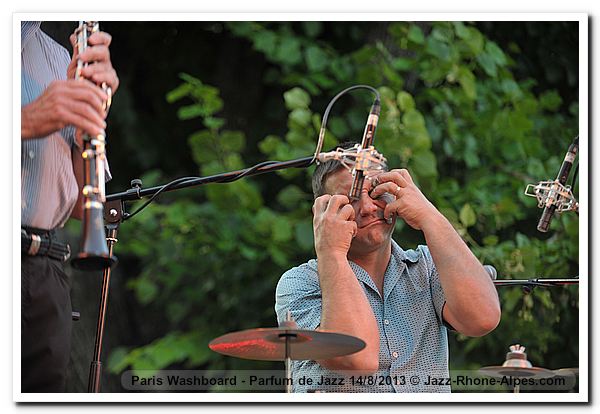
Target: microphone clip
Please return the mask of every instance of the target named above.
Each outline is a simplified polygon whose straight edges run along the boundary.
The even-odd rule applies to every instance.
[[[361,144],[357,144],[348,149],[344,149],[338,148],[334,151],[319,153],[316,160],[321,163],[331,160],[337,160],[349,171],[354,175],[356,171],[363,171],[364,177],[369,178],[376,173],[382,172],[387,169],[387,159],[372,146],[365,148],[361,148]]]
[[[566,186],[562,184],[557,180],[552,181],[542,181],[537,184],[528,184],[524,193],[527,196],[534,197],[537,199],[539,208],[543,208],[548,206],[555,205],[556,207],[556,211],[560,213],[568,211],[573,211],[578,212],[578,203],[573,194],[570,186]]]

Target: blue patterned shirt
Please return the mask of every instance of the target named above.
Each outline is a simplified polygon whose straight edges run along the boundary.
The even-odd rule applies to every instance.
[[[450,392],[450,385],[425,385],[429,378],[449,377],[447,331],[442,318],[442,310],[445,303],[445,298],[433,260],[427,247],[421,245],[415,250],[404,251],[392,239],[392,254],[384,277],[383,298],[367,272],[355,263],[349,262],[352,269],[362,285],[378,324],[380,336],[379,371],[368,378],[355,376],[354,380],[329,370],[311,360],[293,362],[292,375],[295,392]],[[277,285],[275,309],[279,323],[284,322],[288,309],[300,329],[315,330],[321,323],[321,293],[316,260],[312,259],[306,263],[285,272]],[[312,379],[312,385],[302,385],[298,382],[308,378]]]

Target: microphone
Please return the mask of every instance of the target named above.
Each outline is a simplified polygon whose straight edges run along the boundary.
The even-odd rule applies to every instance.
[[[387,168],[387,159],[375,149],[373,145],[375,131],[377,126],[380,110],[380,96],[378,91],[372,87],[367,85],[354,85],[338,93],[330,102],[325,110],[317,144],[314,155],[309,165],[314,162],[323,163],[332,160],[338,161],[353,175],[353,182],[348,196],[352,200],[358,200],[363,187],[364,180],[379,171],[385,171]],[[349,92],[358,89],[366,89],[372,92],[376,97],[372,106],[363,135],[362,142],[353,146],[352,148],[344,148],[338,147],[335,150],[327,152],[321,152],[322,146],[324,141],[327,121],[331,109],[333,105],[340,97]]]
[[[538,223],[537,229],[542,232],[547,232],[555,212],[561,213],[567,211],[578,211],[578,203],[573,194],[570,186],[566,185],[567,180],[572,166],[578,151],[578,136],[576,136],[573,142],[569,147],[556,179],[553,181],[541,181],[537,185],[529,184],[526,188],[525,195],[537,198],[538,203],[538,207],[544,209]]]
[[[357,156],[356,161],[352,170],[353,178],[353,182],[349,194],[349,200],[358,200],[362,191],[365,177],[364,173],[365,167],[363,164],[367,161],[360,157],[366,152],[374,150],[372,149],[373,143],[380,112],[380,103],[379,98],[376,98],[372,106],[365,128],[361,145],[357,149]]]
[[[492,280],[496,280],[497,278],[497,271],[493,266],[489,265],[483,265],[484,268]]]
[[[578,135],[569,147],[556,179],[550,190],[540,219],[538,223],[537,229],[542,232],[547,232],[555,212],[559,206],[557,198],[560,196],[559,191],[566,183],[578,150]]]

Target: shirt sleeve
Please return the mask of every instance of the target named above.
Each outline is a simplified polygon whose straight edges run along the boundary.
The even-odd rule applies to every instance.
[[[285,321],[287,313],[290,310],[292,319],[295,321],[300,329],[314,330],[320,325],[321,315],[321,294],[317,271],[312,269],[307,264],[291,269],[283,274],[276,288],[276,296],[275,309],[277,316],[278,323]]]
[[[431,290],[431,295],[438,320],[442,324],[453,331],[452,326],[447,323],[443,318],[443,309],[446,303],[445,295],[439,278],[439,274],[428,248],[424,246],[422,246],[421,250],[425,259],[429,273],[430,286]]]

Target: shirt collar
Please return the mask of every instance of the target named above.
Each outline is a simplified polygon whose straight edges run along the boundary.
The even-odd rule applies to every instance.
[[[21,21],[21,50],[22,52],[26,44],[40,28],[41,22],[39,21]]]
[[[419,259],[419,255],[413,250],[404,251],[393,239],[391,240],[392,248],[391,255],[400,261],[407,262],[416,263]]]
[[[392,238],[391,243],[391,255],[384,279],[384,290],[383,294],[386,299],[387,297],[404,271],[408,263],[415,263],[419,261],[419,255],[413,250],[404,251]],[[362,267],[351,261],[349,261],[350,265],[358,279],[376,292],[379,291],[370,276]],[[391,273],[390,269],[396,269]]]

